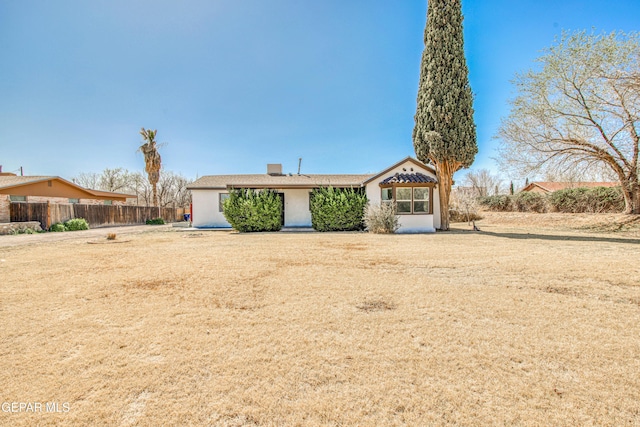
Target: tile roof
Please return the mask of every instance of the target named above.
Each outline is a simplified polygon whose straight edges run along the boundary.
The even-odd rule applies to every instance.
[[[393,184],[418,183],[436,183],[437,181],[433,178],[421,173],[417,172],[415,173],[397,173],[392,176],[388,177],[379,183],[382,185],[389,184]]]
[[[345,174],[323,175],[319,174],[307,175],[288,174],[280,175],[256,174],[247,174],[245,175],[215,175],[203,176],[188,186],[187,189],[225,189],[229,187],[246,188],[288,188],[292,187],[305,188],[312,188],[322,186],[347,187],[361,187],[364,181],[373,176],[373,174]]]
[[[581,188],[604,187],[613,187],[621,185],[617,182],[532,182],[521,191],[531,191],[534,187],[538,187],[545,191],[549,192],[553,192],[569,188]]]

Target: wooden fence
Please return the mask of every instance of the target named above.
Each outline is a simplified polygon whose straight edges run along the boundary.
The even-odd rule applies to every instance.
[[[10,222],[39,221],[43,229],[53,224],[66,221],[73,218],[85,218],[91,228],[119,225],[145,224],[146,220],[159,217],[168,222],[175,222],[184,220],[182,215],[189,212],[183,208],[163,208],[139,206],[121,205],[61,204],[51,203],[10,202]]]

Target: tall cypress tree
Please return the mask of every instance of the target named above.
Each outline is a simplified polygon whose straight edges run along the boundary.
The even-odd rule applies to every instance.
[[[476,130],[473,118],[473,98],[468,79],[468,70],[464,54],[461,0],[428,0],[427,20],[424,36],[425,47],[422,56],[413,141],[416,155],[420,161],[432,163],[436,169],[438,178],[441,214],[441,230],[449,230],[449,199],[454,173],[461,168],[468,167],[472,164],[477,152]]]

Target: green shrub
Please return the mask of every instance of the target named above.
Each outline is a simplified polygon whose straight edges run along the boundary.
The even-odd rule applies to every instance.
[[[89,226],[87,222],[84,218],[75,218],[69,220],[64,223],[64,227],[66,231],[71,231],[88,230]]]
[[[64,224],[60,223],[54,223],[56,224],[52,224],[49,229],[50,232],[62,232],[66,231]]]
[[[351,189],[336,189],[332,187],[325,187],[312,190],[310,204],[313,228],[318,231],[341,231],[360,230],[364,229],[364,213],[367,202],[366,194],[358,190]]]
[[[233,189],[229,192],[229,196],[223,203],[223,214],[232,227],[241,232],[250,232],[279,231],[282,227],[282,220],[283,208],[281,199],[275,191],[269,190],[257,191],[249,189]]]
[[[512,209],[511,197],[506,195],[496,195],[492,196],[481,197],[479,200],[480,205],[491,211],[511,211]]]
[[[157,217],[159,218],[150,219],[146,220],[146,224],[149,225],[164,225],[165,223],[165,221],[161,218]]]
[[[395,233],[399,227],[399,217],[396,213],[395,207],[393,203],[384,203],[380,205],[368,205],[365,213],[364,220],[366,227],[369,232],[380,234],[387,233]]]
[[[549,203],[554,211],[565,213],[605,213],[622,212],[624,209],[624,198],[620,187],[596,187],[592,188],[572,188],[557,191],[549,195]]]
[[[512,205],[514,211],[525,212],[532,212],[543,213],[547,211],[547,206],[546,197],[538,193],[532,192],[521,192],[511,197]]]

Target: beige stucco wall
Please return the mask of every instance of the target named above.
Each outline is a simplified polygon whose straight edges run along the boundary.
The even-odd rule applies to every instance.
[[[399,215],[399,233],[435,232],[435,229],[440,226],[440,205],[437,185],[433,190],[433,214],[407,215]],[[396,173],[412,173],[419,172],[431,177],[436,178],[436,176],[429,170],[418,166],[414,163],[410,161],[406,161],[397,167],[368,183],[366,187],[366,192],[370,205],[379,205],[381,202],[381,189],[379,185],[380,182]]]
[[[192,224],[194,227],[213,228],[229,228],[231,227],[224,217],[223,213],[219,211],[219,193],[227,193],[227,190],[196,190],[192,190],[192,207],[193,211]]]
[[[10,204],[9,195],[4,194],[0,194],[0,223],[6,223],[10,222]]]

